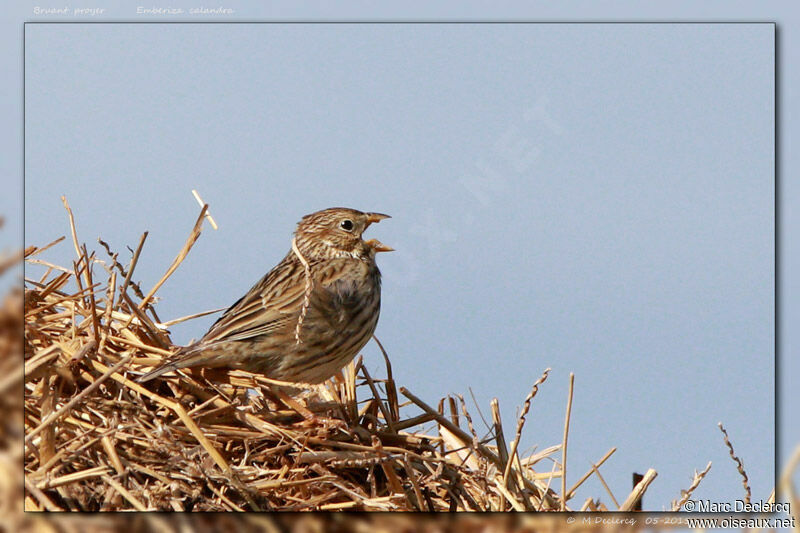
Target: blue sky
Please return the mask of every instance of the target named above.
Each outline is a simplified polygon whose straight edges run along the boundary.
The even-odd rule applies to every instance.
[[[39,245],[66,232],[59,196],[66,193],[75,212],[81,238],[91,244],[100,236],[121,251],[151,231],[137,272],[146,288],[158,280],[184,241],[198,210],[189,190],[200,190],[221,228],[207,231],[182,267],[161,290],[160,316],[169,318],[229,305],[286,252],[295,221],[310,211],[337,204],[389,213],[394,217],[369,231],[399,251],[380,257],[384,278],[384,305],[378,334],[391,354],[397,379],[430,402],[449,392],[475,395],[483,412],[496,395],[512,428],[514,410],[546,366],[554,371],[535,402],[524,444],[545,447],[560,441],[568,373],[577,374],[568,466],[576,478],[612,446],[620,448],[603,472],[618,497],[630,488],[630,472],[656,467],[660,477],[648,493],[647,508],[662,509],[688,485],[693,469],[715,464],[696,496],[729,501],[741,495],[739,481],[715,424],[724,422],[750,473],[755,495],[766,498],[772,488],[773,426],[773,29],[772,25],[102,25],[28,25],[26,49],[26,242]],[[212,318],[174,327],[173,338],[181,343],[202,335]],[[370,369],[382,370],[374,346],[364,350]],[[49,258],[69,262],[71,248],[62,245]],[[601,495],[597,482],[578,496]]]

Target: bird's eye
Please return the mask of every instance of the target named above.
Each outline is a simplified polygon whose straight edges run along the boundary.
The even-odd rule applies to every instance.
[[[345,219],[340,223],[340,227],[346,231],[351,231],[354,227],[354,225],[352,221],[348,219]]]

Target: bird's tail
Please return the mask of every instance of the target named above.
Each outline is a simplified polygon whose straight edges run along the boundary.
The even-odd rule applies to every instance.
[[[136,381],[140,383],[144,383],[162,375],[175,370],[178,368],[177,363],[165,363],[160,366],[148,372],[137,379]]]
[[[144,383],[162,375],[187,366],[191,366],[191,361],[189,358],[196,350],[194,344],[181,348],[176,352],[163,361],[155,368],[139,377],[136,381],[140,383]]]
[[[210,368],[224,366],[228,366],[236,363],[236,357],[233,357],[223,349],[215,345],[199,341],[195,343],[181,348],[162,362],[159,366],[141,376],[137,381],[142,383],[178,369],[200,366]]]

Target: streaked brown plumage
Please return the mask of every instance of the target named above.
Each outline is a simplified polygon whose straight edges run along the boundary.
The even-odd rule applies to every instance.
[[[374,239],[364,242],[362,235],[369,225],[389,216],[376,213],[366,213],[346,208],[331,208],[305,216],[298,224],[291,249],[284,259],[251,288],[242,298],[229,308],[199,341],[181,349],[158,367],[141,377],[139,381],[146,381],[176,369],[191,367],[214,367],[239,368],[263,374],[270,378],[289,382],[320,383],[329,378],[349,362],[369,340],[376,327],[380,310],[380,273],[375,262],[375,253],[393,250]]]

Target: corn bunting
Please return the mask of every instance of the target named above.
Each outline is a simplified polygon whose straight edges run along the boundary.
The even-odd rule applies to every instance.
[[[272,379],[298,383],[321,383],[332,376],[349,362],[369,340],[377,325],[380,309],[380,273],[375,261],[376,253],[394,250],[375,239],[364,241],[361,235],[371,224],[390,217],[377,213],[366,213],[346,208],[330,208],[306,216],[298,223],[291,249],[281,262],[252,287],[244,296],[230,307],[200,340],[179,350],[138,381],[144,382],[176,369],[191,367],[211,367],[238,368],[263,374]]]

